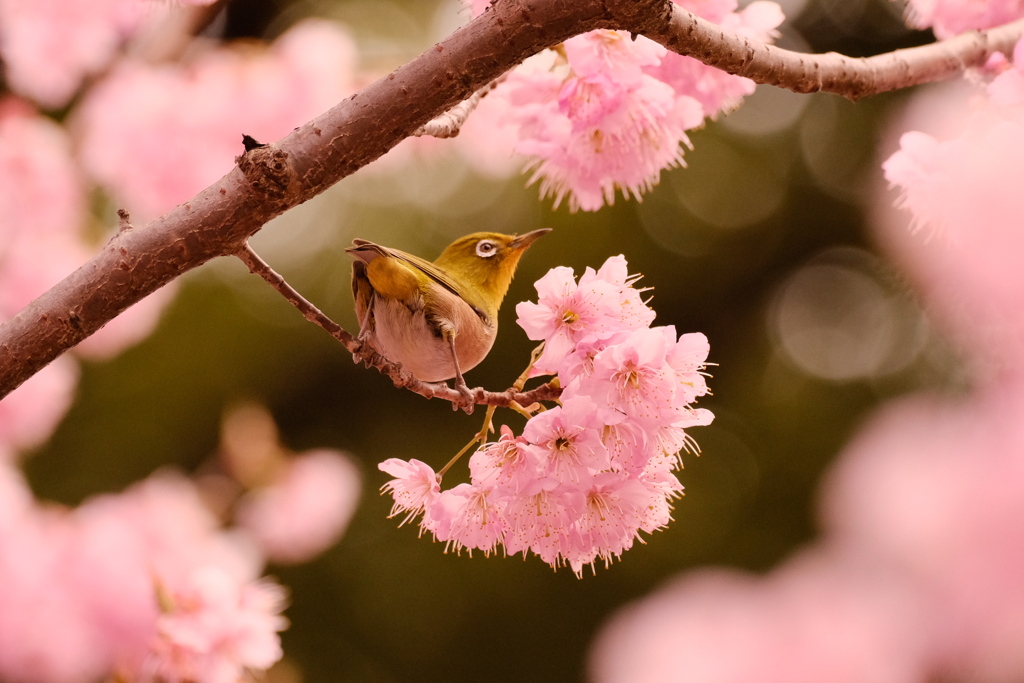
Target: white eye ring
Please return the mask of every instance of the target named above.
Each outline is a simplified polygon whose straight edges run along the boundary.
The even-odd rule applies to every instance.
[[[494,256],[497,252],[497,244],[490,240],[481,240],[477,245],[475,251],[476,255],[482,258],[489,258]]]

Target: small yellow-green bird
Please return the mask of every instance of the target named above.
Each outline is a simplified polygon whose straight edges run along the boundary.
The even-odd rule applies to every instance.
[[[456,388],[465,395],[468,391],[462,373],[475,367],[490,351],[497,333],[497,314],[522,255],[531,244],[551,229],[540,229],[518,236],[489,232],[478,232],[457,239],[432,263],[413,255],[357,238],[346,251],[354,257],[352,283],[355,307],[361,330],[360,337],[390,361],[399,363],[421,381],[436,382],[456,378]]]

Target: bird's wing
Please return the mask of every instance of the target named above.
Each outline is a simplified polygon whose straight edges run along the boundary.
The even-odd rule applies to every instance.
[[[384,256],[396,259],[417,270],[467,303],[482,319],[489,320],[488,316],[483,310],[473,303],[475,297],[464,285],[433,263],[424,259],[400,250],[387,247],[359,238],[353,240],[353,246],[345,250],[362,261],[367,263],[378,256]],[[354,279],[353,286],[356,284]]]
[[[364,261],[357,260],[353,263],[352,278],[352,286],[355,310],[360,328],[363,334],[373,329],[373,320],[371,308],[373,289],[366,274],[366,267]]]
[[[385,247],[364,239],[353,239],[353,246],[345,250],[366,263],[377,255],[394,258],[406,263],[458,296],[465,298],[465,288],[453,278],[429,261],[397,249]],[[366,251],[371,253],[363,255]]]

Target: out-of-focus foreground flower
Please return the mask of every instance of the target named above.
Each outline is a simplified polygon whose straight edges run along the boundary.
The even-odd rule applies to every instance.
[[[1024,45],[1018,45],[1014,64],[992,65],[1000,74],[972,98],[929,104],[928,115],[946,124],[942,130],[904,134],[900,150],[885,163],[886,178],[898,187],[912,218],[895,227],[891,215],[880,223],[880,238],[917,282],[935,317],[960,345],[973,372],[974,385],[965,396],[903,399],[883,409],[841,455],[825,485],[822,507],[824,539],[764,578],[713,569],[685,577],[619,613],[593,644],[590,675],[596,683],[831,681],[908,682],[930,680],[964,680],[997,683],[1024,679],[1024,403],[1024,328],[1021,324],[1024,281],[1020,200],[1024,131]],[[970,22],[980,3],[928,3],[936,13],[958,6],[960,19]],[[1009,11],[1009,3],[989,3],[992,12]],[[1017,2],[1011,16],[998,15],[1002,21],[1024,13]]]
[[[337,452],[319,451],[288,457],[276,442],[276,430],[265,411],[257,408],[227,426],[224,446],[236,461],[255,459],[274,473],[239,501],[238,493],[252,483],[235,478],[211,487],[209,476],[196,482],[179,474],[158,473],[122,493],[97,496],[72,509],[36,502],[20,474],[9,464],[0,465],[0,579],[6,590],[0,601],[0,680],[39,683],[89,683],[114,676],[129,682],[236,683],[246,671],[265,671],[282,656],[278,632],[286,627],[284,588],[260,576],[267,559],[296,562],[312,560],[340,537],[358,500],[359,476],[351,462]],[[225,513],[235,505],[239,526],[227,527],[211,508]],[[254,418],[264,428],[242,442],[230,430],[254,427]]]

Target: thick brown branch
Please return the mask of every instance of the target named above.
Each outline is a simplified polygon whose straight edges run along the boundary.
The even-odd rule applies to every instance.
[[[448,110],[531,55],[578,34],[602,27],[651,36],[674,50],[734,73],[802,92],[823,90],[855,97],[942,78],[983,62],[994,51],[1008,52],[1024,30],[1022,22],[929,46],[861,60],[832,55],[806,56],[752,43],[696,18],[667,0],[498,0],[487,11],[438,45],[274,144],[245,153],[231,172],[202,192],[146,226],[121,230],[95,257],[0,327],[0,399],[71,346],[83,340],[132,304],[187,271],[215,257],[237,253],[248,238],[270,219],[316,195],[380,156],[418,128]]]
[[[454,407],[463,404],[464,398],[459,392],[445,384],[423,382],[379,354],[369,345],[362,342],[346,331],[289,285],[283,277],[275,271],[246,243],[236,254],[252,273],[261,277],[302,313],[303,317],[322,328],[340,342],[353,356],[353,360],[377,369],[391,379],[397,388],[405,388],[427,398],[440,398],[452,402]],[[481,388],[471,389],[473,404],[466,407],[467,414],[472,411],[471,405],[485,405],[508,407],[512,404],[529,405],[535,402],[554,400],[560,396],[562,390],[549,382],[523,393],[517,385],[504,392],[491,392]]]

